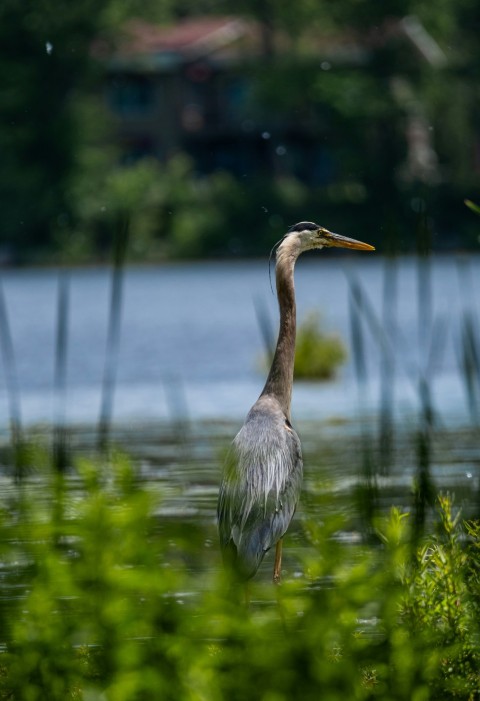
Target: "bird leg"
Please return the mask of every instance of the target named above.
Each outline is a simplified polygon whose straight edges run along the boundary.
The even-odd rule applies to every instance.
[[[276,543],[275,560],[274,565],[273,580],[274,584],[280,584],[281,574],[282,548],[282,538]]]

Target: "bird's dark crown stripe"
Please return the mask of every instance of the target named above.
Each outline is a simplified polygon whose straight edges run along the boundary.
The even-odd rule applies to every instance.
[[[316,223],[312,222],[300,222],[298,223],[293,225],[288,229],[288,233],[298,232],[302,231],[307,230],[313,231],[319,228],[319,227]]]

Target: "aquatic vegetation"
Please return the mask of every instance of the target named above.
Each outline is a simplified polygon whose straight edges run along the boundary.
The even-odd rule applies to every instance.
[[[283,585],[276,588],[261,580],[253,585],[251,607],[247,610],[224,580],[216,548],[205,548],[205,535],[214,537],[214,524],[193,528],[180,519],[168,519],[162,512],[162,498],[153,482],[143,482],[129,460],[121,454],[98,463],[80,459],[73,474],[38,476],[4,490],[0,513],[1,580],[0,623],[2,650],[0,657],[0,699],[72,699],[120,701],[149,699],[196,700],[277,699],[478,699],[480,695],[480,523],[463,521],[450,496],[439,497],[437,514],[426,535],[417,540],[411,517],[397,508],[374,518],[375,538],[362,538],[355,545],[339,536],[347,526],[346,517],[337,511],[320,522],[310,504],[302,529],[301,562],[295,577],[286,577]],[[39,479],[47,480],[39,491]]]
[[[338,370],[347,360],[347,350],[341,338],[336,334],[327,332],[323,327],[319,313],[312,310],[299,325],[297,331],[294,370],[294,379],[313,380],[329,380],[334,378]],[[262,360],[262,370],[268,367],[273,356],[273,335],[269,326],[269,320],[266,316],[265,311],[260,305],[257,311],[260,327],[267,351]]]
[[[294,373],[296,379],[308,379],[325,380],[333,378],[339,368],[347,360],[347,352],[344,344],[338,336],[327,332],[322,327],[320,318],[317,312],[311,312],[304,320],[299,327],[297,336]]]

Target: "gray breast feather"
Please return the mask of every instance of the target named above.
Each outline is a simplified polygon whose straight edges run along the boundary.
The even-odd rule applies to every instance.
[[[233,557],[237,569],[246,578],[253,576],[265,554],[285,534],[295,510],[301,488],[303,467],[300,442],[296,433],[287,423],[282,413],[255,411],[255,406],[250,413],[245,424],[235,438],[225,466],[218,504],[218,517],[221,545],[227,557]]]

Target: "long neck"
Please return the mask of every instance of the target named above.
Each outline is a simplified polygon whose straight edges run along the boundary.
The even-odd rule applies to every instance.
[[[290,420],[290,413],[295,351],[296,331],[296,309],[294,285],[294,268],[296,260],[301,251],[298,240],[294,237],[289,237],[282,242],[278,249],[276,259],[276,280],[277,294],[280,312],[280,322],[279,333],[275,353],[266,383],[261,395],[274,395],[279,402],[286,416]]]

